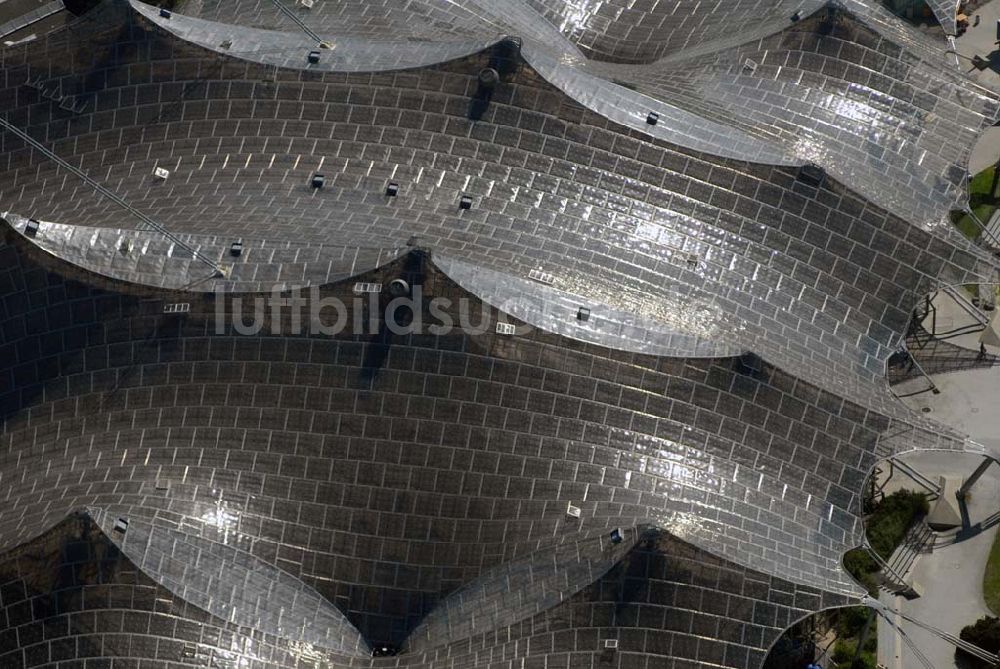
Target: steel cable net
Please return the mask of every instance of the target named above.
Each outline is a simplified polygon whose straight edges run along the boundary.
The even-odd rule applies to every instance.
[[[400,3],[191,2],[166,13],[140,3],[106,2],[66,30],[0,52],[5,72],[0,192],[7,240],[0,248],[3,299],[0,481],[10,486],[0,521],[10,586],[0,598],[8,613],[9,659],[91,652],[94,634],[130,636],[96,653],[169,654],[173,661],[381,666],[368,652],[398,652],[403,666],[504,666],[572,654],[595,666],[619,652],[636,661],[755,668],[782,629],[809,612],[858,600],[860,590],[840,566],[841,554],[861,540],[858,497],[869,468],[881,457],[916,448],[964,449],[964,440],[894,401],[883,377],[885,363],[905,332],[911,303],[938,284],[989,280],[995,261],[952,233],[943,217],[961,197],[967,150],[996,114],[996,96],[947,69],[937,45],[862,2],[796,8],[734,2],[730,11],[760,18],[737,36],[720,34],[724,9],[690,17],[668,3],[414,2]],[[239,333],[212,320],[246,292],[314,285],[327,297],[389,282],[418,257],[425,263],[427,295],[481,300],[536,327],[531,335],[374,338]],[[28,633],[55,614],[21,603],[66,585],[26,582],[16,546],[51,547],[60,522],[85,507],[95,526],[73,525],[73,551],[53,552],[50,562],[81,564],[80,588],[113,557],[118,572],[155,589],[184,623],[168,634],[152,623],[126,630],[104,615],[55,639]],[[483,99],[481,69],[504,69],[479,120],[469,119],[470,100]],[[112,612],[151,611],[110,595],[93,595]],[[519,36],[520,59],[507,71],[505,58],[505,35]]]

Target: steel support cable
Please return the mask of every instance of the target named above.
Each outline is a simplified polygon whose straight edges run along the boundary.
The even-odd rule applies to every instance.
[[[319,44],[324,40],[314,32],[290,9],[280,0],[272,0],[273,4],[284,14],[290,19],[297,24],[304,33]]]
[[[936,391],[937,387],[930,376],[923,368],[912,353],[911,354],[907,348],[906,350],[910,357],[910,360],[921,376],[922,376],[926,379],[930,386],[927,390]],[[903,347],[906,348],[904,341]],[[919,393],[910,393],[914,395]],[[921,392],[927,392],[926,391],[919,391]]]
[[[894,461],[894,466],[900,470],[924,488],[933,493],[941,494],[941,486],[937,483],[912,466],[901,460],[898,459]]]
[[[1000,240],[989,230],[987,225],[982,222],[972,209],[971,207],[967,207],[965,211],[976,224],[980,227],[981,231],[987,235],[999,248],[1000,246]]]
[[[171,233],[168,229],[134,207],[121,197],[92,178],[85,172],[60,157],[40,142],[0,115],[0,127],[21,139],[52,161],[81,179],[100,194],[134,215],[153,230],[163,235],[175,244],[189,252],[194,259],[212,268],[217,277],[223,274],[217,263],[202,254],[193,247],[182,241]]]
[[[934,627],[902,612],[891,608],[886,604],[872,597],[868,596],[864,598],[863,603],[875,609],[896,629],[902,634],[902,630],[892,622],[888,614],[892,613],[912,624],[931,633],[952,645],[992,665],[1000,664],[1000,657],[948,633]]]
[[[927,669],[936,669],[927,657],[923,653],[915,642],[909,636],[906,632],[896,625],[884,614],[880,614],[897,633],[904,642],[910,649],[919,662]]]
[[[947,295],[968,315],[978,323],[985,326],[989,324],[989,319],[966,297],[962,293],[951,286],[944,286],[940,291]]]
[[[993,665],[1000,663],[1000,657],[961,639],[901,612],[896,611],[900,618],[917,626],[935,635],[956,647],[961,649],[978,658]]]
[[[869,546],[866,546],[867,551],[872,558],[877,562],[882,569],[886,571],[896,580],[899,585],[906,586],[905,580],[904,576],[900,574],[885,560],[873,549]]]

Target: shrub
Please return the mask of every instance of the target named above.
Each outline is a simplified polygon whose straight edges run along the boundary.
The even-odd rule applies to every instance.
[[[962,629],[959,636],[962,640],[975,645],[993,654],[1000,652],[1000,618],[989,616],[985,616],[973,624]],[[958,649],[956,653],[963,660],[962,665],[972,668],[990,669],[990,665]]]
[[[1000,614],[1000,533],[994,539],[988,559],[983,578],[983,593],[985,601],[988,607],[993,614]]]
[[[875,653],[870,651],[862,651],[855,660],[856,645],[857,640],[851,639],[849,640],[838,640],[835,644],[832,658],[837,669],[876,669],[877,662]]]
[[[869,594],[873,596],[878,596],[879,581],[875,575],[879,570],[879,566],[866,549],[853,549],[844,555],[844,568],[865,587]]]
[[[863,606],[855,606],[837,610],[837,636],[841,638],[855,637],[860,635],[868,619],[871,609]]]
[[[962,629],[960,636],[962,640],[973,644],[993,654],[1000,652],[1000,618],[989,616],[985,616],[977,621],[977,622]]]
[[[866,533],[873,550],[886,561],[904,539],[907,532],[919,518],[927,514],[930,506],[922,493],[906,490],[900,490],[886,497],[874,509],[866,520]],[[876,575],[880,570],[880,566],[866,549],[854,549],[844,555],[844,568],[866,588],[870,595],[877,596],[880,581]]]
[[[876,507],[866,523],[868,538],[873,550],[884,559],[888,559],[896,548],[903,540],[907,532],[916,520],[928,513],[929,506],[924,494],[915,491],[901,490],[888,496]]]
[[[850,639],[838,639],[835,643],[832,658],[838,665],[849,666],[853,659],[856,651],[856,640]]]
[[[875,652],[863,651],[855,661],[850,665],[850,669],[876,669],[877,665],[877,660]]]

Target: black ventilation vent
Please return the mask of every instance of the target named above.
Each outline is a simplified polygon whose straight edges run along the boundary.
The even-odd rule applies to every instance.
[[[800,167],[798,177],[799,181],[807,185],[819,188],[823,184],[825,177],[825,172],[821,166],[809,163]]]
[[[734,368],[737,373],[746,376],[754,378],[762,378],[764,374],[765,364],[764,360],[758,355],[752,352],[747,351],[736,358]]]

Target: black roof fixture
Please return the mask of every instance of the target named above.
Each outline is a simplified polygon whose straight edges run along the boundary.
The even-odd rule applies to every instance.
[[[40,227],[40,222],[34,219],[29,219],[26,224],[24,234],[29,237],[35,237]]]
[[[172,17],[172,13],[169,9],[161,8],[159,12],[159,16],[162,18],[169,19]]]
[[[320,51],[310,51],[308,54],[308,62],[311,64],[315,64],[319,62],[320,58]]]
[[[404,297],[410,295],[410,285],[405,279],[397,278],[389,283],[388,288],[389,293],[394,297]]]
[[[498,71],[492,67],[482,68],[478,74],[478,81],[480,86],[486,89],[493,90],[500,81],[500,75]]]
[[[469,113],[470,120],[480,120],[488,107],[494,91],[496,87],[500,82],[500,75],[498,71],[491,67],[481,69],[477,76],[477,89],[470,102]]]
[[[311,184],[312,188],[319,189],[323,187],[325,183],[325,175],[318,173],[312,177]]]
[[[745,351],[734,359],[734,371],[741,375],[758,379],[762,379],[766,378],[765,370],[766,368],[764,360],[757,354],[751,351]]]
[[[231,244],[230,251],[230,255],[233,257],[241,257],[243,250],[243,245],[241,241],[237,241]]]
[[[508,79],[518,71],[521,61],[521,47],[522,43],[519,37],[507,36],[493,47],[491,58],[490,67],[496,70],[503,79]]]
[[[393,197],[397,196],[399,191],[399,187],[398,183],[394,182],[389,182],[386,188],[385,194],[389,197]]]
[[[887,361],[887,365],[890,367],[905,367],[910,361],[910,353],[905,348],[901,348],[891,353]]]
[[[646,123],[650,125],[656,125],[659,119],[659,114],[656,112],[649,112],[646,119]]]
[[[799,181],[807,185],[815,187],[820,187],[823,183],[825,179],[825,172],[823,168],[813,163],[806,163],[800,167],[798,175]]]
[[[577,314],[577,319],[582,322],[585,322],[589,320],[591,313],[591,309],[584,307],[579,307]]]
[[[479,71],[477,78],[477,88],[471,99],[468,114],[470,120],[480,120],[488,107],[494,91],[502,81],[509,80],[519,70],[521,59],[521,39],[514,37],[507,37],[494,45],[491,54],[489,66]]]
[[[616,528],[611,531],[610,536],[610,540],[612,544],[618,544],[622,542],[624,538],[621,528]]]
[[[471,209],[473,201],[471,196],[467,195],[462,195],[459,201],[459,205],[460,209],[466,210]]]

